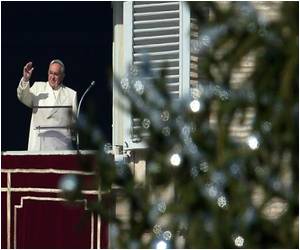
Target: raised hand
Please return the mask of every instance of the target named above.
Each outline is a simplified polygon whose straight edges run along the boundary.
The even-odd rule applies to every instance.
[[[30,80],[32,73],[32,72],[34,69],[32,66],[32,62],[29,62],[24,66],[23,71],[23,80],[27,82],[28,81]]]

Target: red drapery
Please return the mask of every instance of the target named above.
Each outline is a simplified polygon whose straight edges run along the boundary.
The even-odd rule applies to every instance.
[[[92,184],[93,177],[91,172],[84,171],[80,166],[78,155],[8,155],[2,154],[1,159],[2,166],[1,173],[1,200],[2,198],[1,217],[2,221],[1,248],[93,248],[108,248],[108,224],[97,215],[87,211],[86,204],[88,200],[98,199],[97,189]],[[61,177],[68,172],[83,175],[85,182],[84,188],[85,192],[84,200],[72,203],[68,203],[61,197],[58,182]],[[87,155],[82,158],[89,161],[89,164],[93,164],[93,155]]]

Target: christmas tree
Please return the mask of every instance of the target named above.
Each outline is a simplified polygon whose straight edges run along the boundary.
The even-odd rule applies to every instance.
[[[201,77],[188,96],[178,99],[171,97],[165,83],[165,72],[161,71],[159,77],[154,77],[147,55],[141,68],[132,68],[129,77],[119,80],[119,90],[129,99],[131,116],[138,117],[141,122],[140,129],[134,132],[147,144],[144,154],[147,165],[146,181],[142,184],[136,183],[128,162],[124,161],[117,164],[107,152],[107,147],[98,129],[89,124],[88,119],[82,116],[77,126],[98,146],[97,156],[99,173],[95,177],[102,190],[109,191],[117,184],[129,206],[127,223],[108,212],[101,202],[90,203],[90,210],[98,212],[111,223],[111,237],[112,247],[127,248],[298,248],[298,214],[299,210],[298,199],[298,115],[298,41],[298,19],[299,7],[298,2],[279,3],[278,16],[270,21],[266,21],[251,2],[190,2],[190,8],[200,30],[191,42],[191,51],[201,59],[197,71]],[[237,79],[242,67],[251,64],[246,73]],[[75,192],[74,200],[81,192]]]

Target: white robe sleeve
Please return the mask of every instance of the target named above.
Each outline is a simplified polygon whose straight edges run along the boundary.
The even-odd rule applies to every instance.
[[[30,86],[29,82],[25,82],[22,77],[22,80],[21,78],[20,82],[17,89],[17,96],[20,101],[25,105],[31,108],[32,108],[33,104],[33,97],[32,88],[30,88]]]

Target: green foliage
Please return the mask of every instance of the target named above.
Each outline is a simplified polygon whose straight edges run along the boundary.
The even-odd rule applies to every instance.
[[[285,2],[281,4],[279,19],[265,23],[249,2],[230,2],[223,8],[216,2],[190,2],[190,9],[198,21],[200,34],[195,44],[194,51],[201,59],[199,66],[200,81],[193,96],[175,100],[169,95],[164,78],[166,72],[162,71],[159,78],[152,77],[149,81],[139,80],[146,76],[151,76],[151,66],[145,57],[145,63],[139,71],[120,83],[119,88],[129,100],[133,116],[141,119],[143,126],[139,132],[148,146],[143,153],[147,164],[147,173],[144,185],[136,183],[130,169],[130,164],[126,163],[116,165],[111,157],[104,152],[105,143],[95,128],[89,128],[85,120],[78,125],[98,147],[97,155],[98,167],[97,181],[105,191],[109,191],[117,184],[129,206],[129,219],[126,224],[106,211],[101,202],[90,207],[112,222],[113,247],[124,248],[153,248],[160,239],[167,243],[167,247],[176,248],[298,248],[298,165],[298,118],[299,114],[298,103],[298,2]],[[234,72],[246,58],[253,60],[253,70],[235,86],[232,84]],[[250,114],[254,115],[248,125],[250,134],[241,141],[232,132],[233,121],[237,121],[237,125],[244,126]],[[194,112],[190,105],[192,101],[199,106],[199,111]],[[208,19],[207,10],[211,11]],[[143,87],[143,92],[136,86]]]

